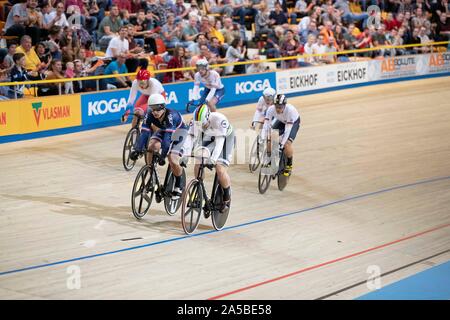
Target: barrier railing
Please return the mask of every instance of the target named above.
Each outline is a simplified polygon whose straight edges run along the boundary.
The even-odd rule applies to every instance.
[[[392,49],[400,49],[422,47],[431,47],[431,48],[438,46],[449,45],[450,41],[443,41],[439,42],[433,42],[421,44],[413,44],[394,46],[381,46],[370,48],[333,52],[329,52],[317,54],[306,54],[259,60],[249,60],[238,62],[210,65],[214,68],[230,66],[264,63],[269,62],[274,62],[315,57],[320,57],[334,55],[338,56],[343,55],[355,54],[368,52]],[[30,81],[16,82],[0,82],[0,87],[5,86],[12,86],[16,87],[26,85],[57,84],[59,84],[59,94],[61,95],[62,91],[61,88],[61,84],[67,82],[92,80],[97,81],[97,91],[99,91],[99,80],[130,76],[136,76],[135,72],[130,73],[107,75],[89,76],[77,78]],[[180,71],[185,71],[194,70],[194,67],[187,67],[183,68],[179,68],[158,70],[154,70],[151,72],[155,74],[166,73],[170,73]]]

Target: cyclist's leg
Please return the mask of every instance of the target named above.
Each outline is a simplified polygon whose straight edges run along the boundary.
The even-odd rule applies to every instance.
[[[219,183],[223,189],[223,206],[221,209],[221,211],[225,210],[229,206],[231,198],[231,180],[229,175],[227,169],[232,160],[232,158],[234,147],[234,131],[226,138],[220,157],[217,161],[216,167],[216,171],[218,178]]]
[[[142,117],[144,117],[146,113],[147,109],[148,96],[146,95],[141,95],[140,97],[135,104],[134,113]],[[136,126],[138,121],[138,117],[137,116],[133,116],[132,124],[132,127]]]
[[[214,95],[210,100],[208,103],[208,106],[211,112],[215,112],[217,109],[216,107],[217,105],[225,95],[225,89],[223,88],[221,89],[217,89]]]
[[[159,152],[161,148],[162,136],[160,132],[158,131],[154,133],[150,139],[148,147],[147,158],[147,163],[152,163],[153,157],[153,153],[158,152]]]
[[[284,153],[286,157],[287,161],[286,167],[285,170],[285,174],[291,175],[290,174],[292,170],[293,160],[293,152],[294,154],[293,146],[292,144],[295,139],[299,129],[300,123],[300,119],[298,119],[293,125],[290,132],[288,140],[285,145],[284,149]]]

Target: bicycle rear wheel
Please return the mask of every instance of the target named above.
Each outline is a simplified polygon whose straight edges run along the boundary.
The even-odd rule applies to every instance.
[[[182,224],[183,229],[186,234],[190,234],[194,232],[199,224],[200,218],[202,211],[203,196],[202,187],[200,181],[195,179],[188,184],[183,195],[181,218]]]
[[[153,171],[151,167],[147,165],[141,168],[141,169],[137,175],[133,186],[131,199],[133,215],[138,219],[142,219],[148,211],[151,205],[153,199],[154,191],[155,193]]]
[[[229,214],[230,208],[230,207],[222,213],[216,208],[220,208],[223,202],[223,189],[218,183],[215,188],[214,194],[213,207],[213,211],[211,217],[213,226],[217,231],[222,230],[224,226],[225,225]],[[231,206],[231,202],[230,200],[230,204]]]
[[[284,173],[285,168],[287,164],[287,159],[283,151],[280,156],[279,168],[278,173],[278,189],[282,192],[287,185],[289,180],[289,176],[285,176]]]
[[[136,142],[139,137],[139,130],[135,127],[131,129],[130,129],[126,137],[123,148],[122,161],[123,159],[123,165],[126,171],[130,171],[135,165],[136,161],[134,161],[129,158],[131,151],[132,147],[134,146]]]
[[[165,209],[168,215],[173,216],[178,210],[182,203],[182,197],[176,200],[172,200],[172,198],[171,194],[175,187],[175,178],[172,171],[169,166],[168,170],[169,170],[167,181],[165,187],[165,191],[166,195],[164,197],[164,203]],[[184,168],[183,169],[183,170],[181,178],[181,185],[183,190],[186,184],[186,176]]]

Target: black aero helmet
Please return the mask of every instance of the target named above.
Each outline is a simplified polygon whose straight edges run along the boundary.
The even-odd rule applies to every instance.
[[[287,99],[285,95],[283,94],[278,94],[275,96],[274,103],[276,105],[285,105],[287,103]]]

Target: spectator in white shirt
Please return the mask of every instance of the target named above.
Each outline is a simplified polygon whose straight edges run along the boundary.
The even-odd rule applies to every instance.
[[[119,31],[119,36],[112,39],[111,40],[106,51],[106,55],[104,55],[108,58],[117,58],[120,54],[125,53],[123,54],[128,54],[129,48],[129,42],[127,38],[127,28],[126,26],[122,26]]]

